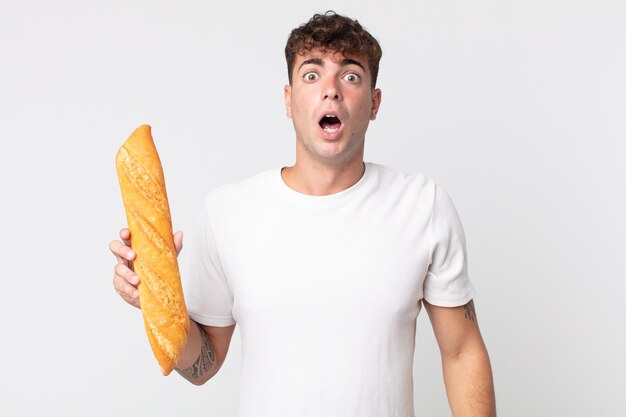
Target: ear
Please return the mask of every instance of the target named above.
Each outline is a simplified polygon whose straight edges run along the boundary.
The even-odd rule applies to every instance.
[[[375,120],[381,103],[381,94],[382,94],[380,89],[377,88],[373,90],[372,97],[372,106],[370,116],[370,120]]]
[[[285,85],[284,88],[284,97],[285,101],[286,113],[287,117],[290,118],[292,117],[291,106],[291,86],[289,85]]]

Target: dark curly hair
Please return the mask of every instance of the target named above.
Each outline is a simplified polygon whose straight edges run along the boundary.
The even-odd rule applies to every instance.
[[[306,23],[292,30],[285,48],[285,54],[288,70],[289,84],[292,84],[292,73],[297,54],[319,48],[324,52],[337,52],[346,55],[359,55],[365,58],[372,75],[372,88],[375,87],[378,73],[379,63],[382,56],[382,50],[375,38],[360,25],[358,21],[339,15],[332,11],[328,11],[323,14],[316,14]]]

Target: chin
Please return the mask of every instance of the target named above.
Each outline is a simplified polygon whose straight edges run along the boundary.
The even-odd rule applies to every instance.
[[[337,165],[338,164],[342,164],[350,162],[359,157],[359,155],[363,155],[354,149],[348,149],[344,146],[339,147],[335,147],[335,149],[318,149],[315,153],[317,157],[316,159],[320,160],[329,164]]]

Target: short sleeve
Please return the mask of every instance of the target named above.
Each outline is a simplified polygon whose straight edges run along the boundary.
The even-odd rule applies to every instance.
[[[466,304],[474,297],[475,291],[469,279],[467,268],[467,255],[464,231],[458,214],[451,200],[445,191],[440,186],[435,186],[434,199],[430,222],[430,234],[431,248],[429,269],[424,284],[424,299],[432,304],[443,307],[453,307]]]
[[[211,224],[209,198],[207,198],[198,219],[191,248],[190,258],[189,273],[183,280],[183,288],[189,315],[195,321],[203,325],[223,327],[231,325],[235,323],[232,313],[233,301],[233,295],[223,271],[220,261],[217,247]]]

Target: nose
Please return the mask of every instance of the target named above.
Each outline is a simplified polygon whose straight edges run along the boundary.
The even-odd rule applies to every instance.
[[[323,85],[322,96],[322,100],[341,100],[342,96],[338,82],[338,80],[331,78]]]

